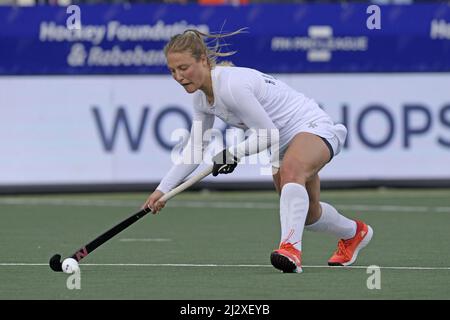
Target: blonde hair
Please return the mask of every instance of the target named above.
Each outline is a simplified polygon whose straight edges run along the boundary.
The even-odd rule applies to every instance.
[[[221,52],[221,48],[228,45],[226,44],[220,44],[219,41],[224,38],[245,32],[247,28],[242,28],[230,33],[207,34],[194,29],[186,29],[183,33],[173,36],[164,48],[164,53],[166,57],[170,51],[175,53],[189,51],[194,58],[199,61],[202,55],[205,55],[211,68],[213,68],[217,65],[229,66],[233,66],[233,63],[229,61],[223,61],[218,64],[217,61],[219,57],[226,57],[234,54],[238,51]],[[203,38],[212,38],[216,40],[214,46],[210,46]]]

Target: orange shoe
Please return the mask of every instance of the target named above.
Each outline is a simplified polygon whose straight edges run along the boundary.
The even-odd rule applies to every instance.
[[[301,251],[297,250],[291,243],[282,242],[277,250],[273,251],[270,258],[273,266],[278,269],[286,273],[302,273],[301,262]]]
[[[354,263],[358,255],[359,251],[367,245],[370,241],[373,235],[373,231],[372,228],[361,221],[356,221],[357,227],[356,231],[356,235],[352,238],[346,240],[342,239],[338,242],[338,247],[334,254],[328,261],[328,266],[348,266]]]

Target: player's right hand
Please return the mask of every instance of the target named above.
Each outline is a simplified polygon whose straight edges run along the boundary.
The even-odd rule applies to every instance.
[[[165,205],[165,201],[158,200],[165,194],[159,190],[155,190],[148,198],[142,207],[142,209],[147,208],[147,207],[151,209],[152,213],[155,214],[159,212]]]

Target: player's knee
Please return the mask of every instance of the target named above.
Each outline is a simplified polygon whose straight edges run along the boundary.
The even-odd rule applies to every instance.
[[[306,166],[301,163],[286,162],[282,164],[279,172],[280,176],[280,185],[281,187],[288,183],[298,183],[304,185],[308,179],[308,170],[307,166]]]

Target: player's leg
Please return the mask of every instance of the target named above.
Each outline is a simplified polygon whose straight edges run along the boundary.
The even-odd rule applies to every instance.
[[[273,180],[275,188],[276,191],[279,196],[281,191],[280,186],[280,179],[279,168],[273,167],[272,168],[273,176]]]
[[[305,187],[307,182],[316,175],[319,171],[330,159],[330,150],[321,138],[314,134],[306,132],[301,132],[292,139],[284,156],[278,175],[274,177],[277,181],[275,183],[280,193],[280,211],[281,235],[280,248],[272,253],[271,258],[272,264],[277,268],[285,272],[301,272],[301,243],[305,222],[309,208],[309,196]]]
[[[341,214],[328,203],[320,202],[320,179],[318,175],[316,175],[308,181],[306,185],[307,192],[310,196],[310,209],[306,221],[305,228],[310,231],[316,231],[329,233],[339,238],[348,239],[352,237],[356,234],[356,221],[347,218]]]
[[[356,221],[347,218],[338,212],[334,207],[327,203],[320,201],[320,179],[318,173],[307,182],[306,183],[306,188],[309,200],[309,208],[305,223],[305,228],[309,231],[322,232],[330,234],[342,239],[348,239],[355,236],[357,227]],[[280,194],[280,176],[279,171],[273,173],[273,179],[276,191]]]
[[[322,212],[320,201],[320,181],[317,173],[313,178],[306,182],[306,189],[308,194],[309,202],[309,207],[306,219],[305,226],[306,228],[309,225],[313,224],[319,220]],[[273,168],[273,180],[276,191],[280,195],[281,191],[280,182],[280,176],[278,168]]]
[[[307,191],[309,204],[308,212],[305,223],[305,227],[307,230],[327,233],[335,236],[340,239],[338,244],[338,248],[328,262],[331,265],[349,265],[354,263],[359,251],[368,244],[371,239],[373,232],[371,227],[360,221],[355,221],[347,218],[337,211],[334,207],[329,204],[324,202],[320,202],[320,180],[318,174],[308,179],[305,185]],[[274,168],[273,179],[276,191],[281,195],[281,180],[279,168]],[[332,147],[336,147],[335,141],[331,141]]]
[[[336,210],[334,207],[327,203],[319,201],[320,195],[320,180],[318,174],[307,182],[306,187],[309,196],[310,206],[306,222],[305,229],[309,231],[322,232],[335,236],[339,239],[338,248],[328,262],[329,265],[346,266],[354,263],[360,250],[368,244],[372,237],[373,232],[372,228],[361,221],[357,221],[347,218]]]
[[[279,173],[280,175],[280,205],[282,220],[288,221],[288,227],[284,229],[284,238],[282,235],[282,240],[288,240],[292,243],[297,243],[296,246],[301,251],[301,238],[304,226],[310,206],[310,196],[306,188],[307,183],[316,176],[319,171],[330,159],[330,152],[322,138],[314,134],[306,132],[301,132],[295,136],[291,142],[282,162]],[[290,227],[295,227],[299,226],[298,230],[292,231]],[[291,238],[287,237],[292,233]],[[311,195],[317,197],[314,193]]]
[[[310,203],[308,212],[305,224],[305,227],[319,220],[322,212],[320,204],[320,182],[318,174],[316,174],[306,182],[306,189],[309,196],[309,203]]]

